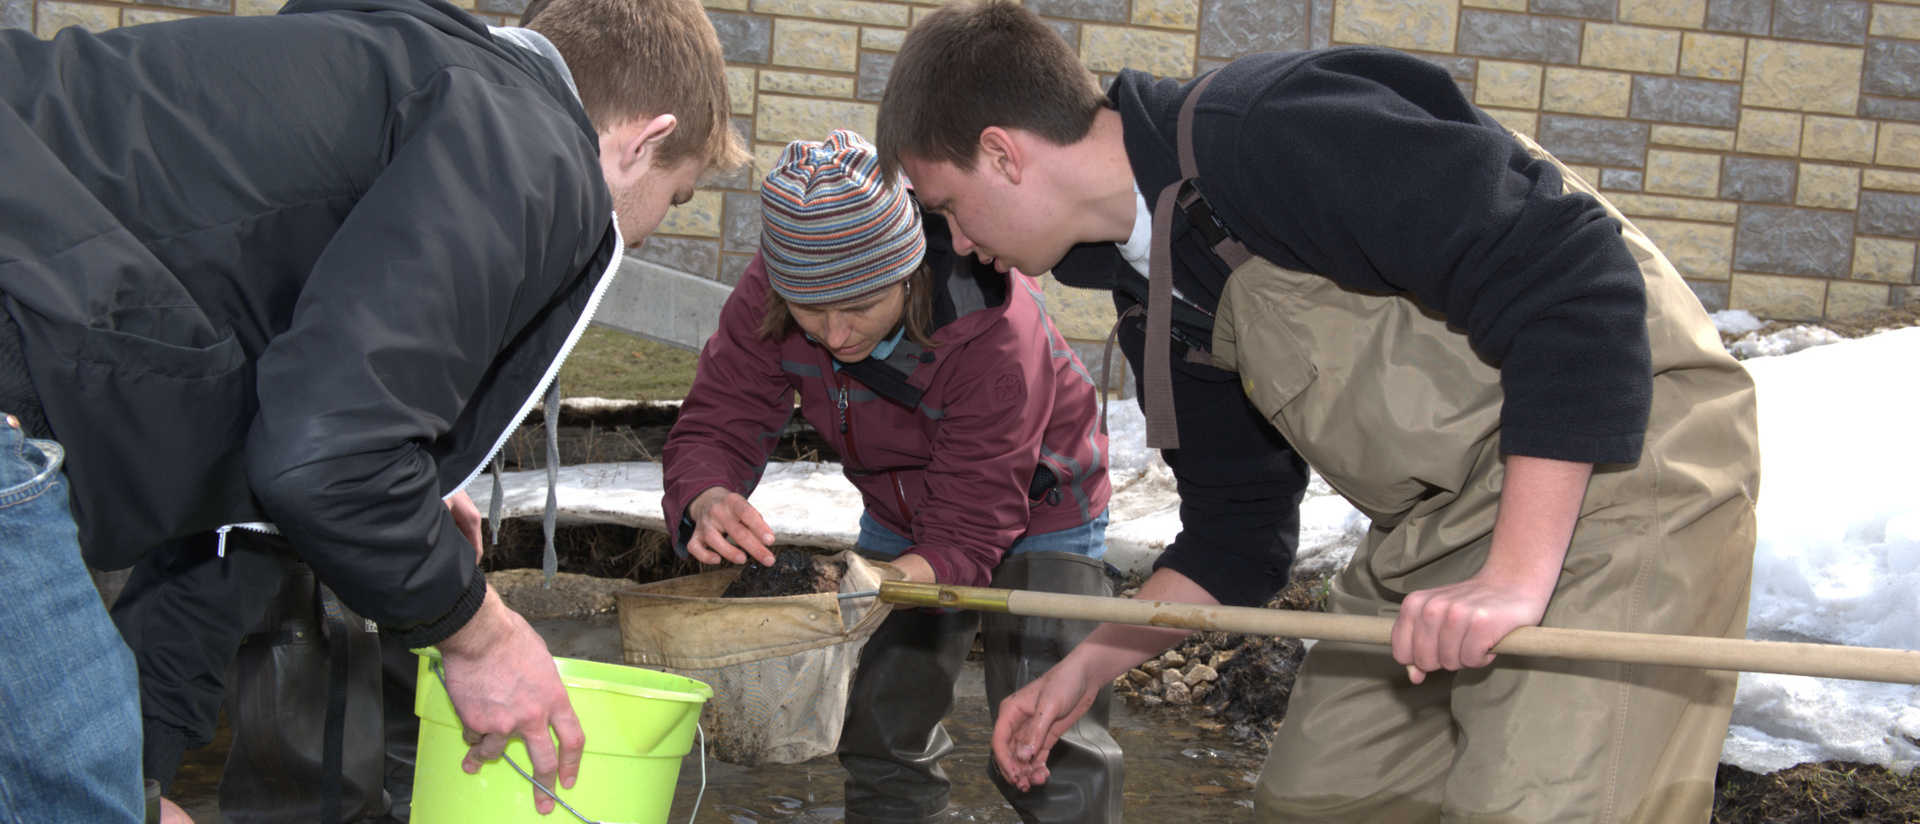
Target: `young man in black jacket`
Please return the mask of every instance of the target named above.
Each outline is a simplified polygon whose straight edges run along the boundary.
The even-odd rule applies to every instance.
[[[1374,523],[1353,561],[1332,581],[1331,611],[1395,616],[1391,651],[1322,642],[1309,655],[1258,790],[1256,813],[1268,821],[1698,821],[1705,817],[1734,689],[1726,672],[1514,659],[1492,667],[1491,648],[1516,627],[1542,625],[1739,637],[1743,633],[1758,467],[1752,382],[1721,346],[1697,300],[1647,238],[1548,154],[1471,106],[1445,72],[1412,56],[1370,47],[1249,56],[1188,85],[1123,71],[1104,96],[1064,42],[1032,13],[1006,0],[951,3],[920,21],[904,41],[882,102],[876,138],[885,168],[910,176],[925,207],[948,216],[957,248],[1002,265],[1114,290],[1121,310],[1145,302],[1143,346],[1128,353],[1142,373],[1150,446],[1227,450],[1260,443],[1247,433],[1189,428],[1192,413],[1212,414],[1213,399],[1185,392],[1170,364],[1200,361],[1238,373],[1247,404]],[[993,739],[998,767],[1017,785],[1046,781],[1048,748],[1101,684],[1185,636],[1179,631],[1106,625],[1045,676],[1005,701]],[[1174,602],[1260,604],[1275,579],[1256,558],[1175,545],[1137,596]]]
[[[474,743],[468,765],[498,757],[510,736],[526,738],[539,777],[572,784],[584,738],[541,639],[490,591],[476,568],[477,513],[461,493],[541,393],[584,328],[625,247],[638,245],[706,169],[738,165],[717,36],[691,0],[554,0],[531,31],[493,32],[443,0],[296,0],[273,17],[196,19],[92,34],[72,27],[46,43],[17,30],[0,33],[0,215],[0,405],[9,413],[11,502],[36,500],[46,511],[0,506],[9,557],[0,603],[11,615],[0,680],[11,691],[27,669],[42,672],[39,694],[4,694],[0,805],[19,820],[133,820],[139,807],[138,728],[130,663],[87,584],[79,553],[97,568],[124,568],[161,542],[236,528],[280,533],[345,603],[411,647],[439,646],[452,696]]]

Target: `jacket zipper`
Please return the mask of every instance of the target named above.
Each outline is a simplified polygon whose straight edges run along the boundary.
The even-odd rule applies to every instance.
[[[549,385],[555,380],[562,365],[586,330],[606,292],[613,283],[615,274],[624,257],[624,239],[618,227],[617,213],[613,213],[610,220],[615,239],[614,251],[608,266],[597,283],[579,319],[534,390],[482,460],[470,474],[450,492],[442,496],[443,501],[462,491],[490,466],[493,460],[534,407],[544,396]],[[268,534],[279,534],[280,530],[274,524],[265,522],[227,524],[217,529],[219,558],[224,556],[226,534],[235,528]]]
[[[865,464],[859,457],[855,440],[852,430],[848,387],[844,376],[836,373],[837,391],[836,403],[839,419],[839,432],[845,436],[849,456],[856,466]],[[900,514],[906,524],[911,526],[913,520],[902,485],[896,472],[888,471],[888,478],[893,489]]]

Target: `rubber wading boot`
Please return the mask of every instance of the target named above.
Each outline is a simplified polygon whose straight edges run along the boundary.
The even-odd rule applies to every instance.
[[[1113,687],[1103,686],[1091,707],[1053,746],[1047,762],[1050,778],[1026,793],[1003,779],[989,761],[988,770],[995,785],[1027,824],[1107,822],[1117,824],[1122,818],[1123,753],[1107,729]],[[991,716],[997,720],[1001,701],[1051,668],[1099,626],[1098,622],[985,613],[982,617],[982,638],[986,662],[986,691]],[[1074,553],[1030,552],[1007,557],[996,570],[992,587],[1079,595],[1112,596],[1112,588],[1103,561]]]
[[[943,612],[916,608],[895,610],[865,643],[849,693],[845,722],[838,745],[839,760],[850,776],[845,785],[845,824],[927,824],[946,820],[951,783],[937,762],[954,747],[941,721],[953,708],[953,687],[978,629],[978,619],[973,612]]]

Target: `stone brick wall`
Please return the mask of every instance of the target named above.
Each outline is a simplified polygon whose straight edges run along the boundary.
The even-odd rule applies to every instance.
[[[1355,43],[1401,48],[1446,68],[1472,100],[1513,129],[1531,135],[1590,180],[1661,244],[1709,308],[1745,308],[1772,319],[1813,320],[1920,300],[1914,265],[1920,233],[1920,0],[1027,0],[1104,80],[1124,66],[1184,78],[1250,52]],[[736,281],[759,243],[758,175],[790,139],[817,139],[842,126],[870,134],[888,70],[907,29],[933,4],[879,0],[705,0],[728,59],[736,128],[753,142],[756,164],[708,184],[690,203],[675,210],[639,255],[655,263],[729,283]],[[0,0],[0,26],[28,28],[44,37],[69,24],[101,29],[194,15],[271,13],[278,0]],[[1085,344],[1104,338],[1112,310],[1107,298],[1049,284],[1049,302],[1066,333]],[[525,0],[455,0],[496,25],[512,22]]]

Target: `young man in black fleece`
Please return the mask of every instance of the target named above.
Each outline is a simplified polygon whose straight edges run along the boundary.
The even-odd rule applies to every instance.
[[[477,567],[478,515],[462,491],[555,377],[627,247],[639,245],[708,168],[736,166],[746,155],[731,130],[720,42],[693,0],[554,0],[531,29],[491,29],[444,0],[293,0],[275,16],[190,19],[93,33],[70,27],[48,41],[0,30],[0,409],[0,474],[19,485],[0,489],[0,604],[9,629],[0,653],[0,821],[135,821],[141,816],[140,737],[168,725],[135,702],[134,666],[81,566],[126,568],[163,543],[194,542],[192,563],[224,571],[215,548],[230,528],[279,533],[344,603],[405,647],[439,647],[449,694],[467,729],[467,769],[498,758],[511,737],[523,738],[542,783],[574,784],[585,738],[543,640],[490,589]],[[205,652],[217,677],[248,624],[224,603],[197,623],[145,622],[143,629]],[[269,574],[264,592],[230,588],[257,613],[278,585]]]
[[[949,4],[915,25],[897,58],[878,120],[882,164],[911,178],[925,207],[948,216],[957,247],[1005,268],[1054,272],[1064,283],[1111,288],[1123,313],[1144,302],[1147,332],[1126,316],[1153,445],[1220,452],[1260,443],[1248,433],[1188,426],[1226,400],[1165,376],[1169,364],[1202,361],[1238,374],[1250,406],[1374,523],[1353,561],[1334,579],[1331,611],[1395,616],[1391,650],[1322,642],[1310,653],[1260,783],[1256,811],[1269,821],[1704,821],[1734,690],[1730,673],[1494,657],[1489,650],[1514,628],[1537,625],[1739,637],[1744,631],[1758,471],[1752,381],[1724,351],[1697,300],[1647,238],[1543,150],[1471,107],[1445,72],[1410,56],[1371,47],[1248,56],[1191,85],[1123,71],[1105,96],[1065,44],[1031,12],[1004,0]],[[1106,625],[1052,671],[1004,702],[993,740],[998,766],[1017,785],[1045,782],[1049,746],[1102,684],[1184,637],[1180,631]],[[1184,602],[1257,604],[1280,582],[1243,554],[1175,543],[1137,597]],[[1170,394],[1173,421],[1155,411]]]

